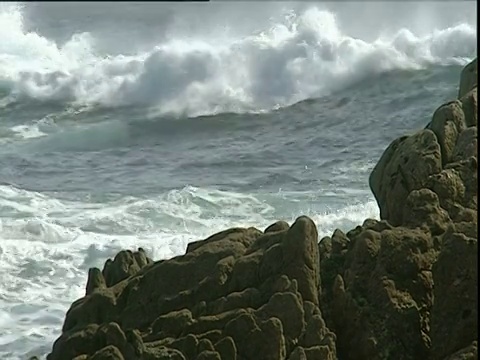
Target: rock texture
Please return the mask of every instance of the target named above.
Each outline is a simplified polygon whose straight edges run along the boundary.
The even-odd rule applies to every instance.
[[[113,261],[108,260],[103,270],[90,269],[86,296],[73,304],[67,314],[62,335],[54,344],[49,360],[80,359],[317,359],[336,359],[335,336],[326,326],[319,307],[319,262],[318,236],[315,224],[309,218],[301,217],[291,226],[283,222],[271,225],[265,232],[255,229],[232,229],[216,234],[205,240],[189,244],[185,255],[170,260],[153,263],[141,251],[134,253],[127,251],[119,253]]]
[[[85,297],[73,303],[66,316],[61,335],[54,344],[47,360],[157,360],[162,359],[195,360],[282,360],[427,359],[434,360],[475,359],[478,353],[477,292],[477,89],[476,60],[464,68],[461,75],[459,99],[440,106],[435,112],[427,128],[396,140],[387,148],[371,174],[370,185],[380,208],[381,220],[367,219],[362,225],[346,233],[339,230],[319,242],[315,224],[308,217],[300,217],[291,226],[283,221],[273,224],[263,231],[253,228],[233,228],[189,244],[185,255],[168,260],[153,262],[140,248],[138,252],[122,251],[113,260],[107,260],[103,270],[90,268]]]

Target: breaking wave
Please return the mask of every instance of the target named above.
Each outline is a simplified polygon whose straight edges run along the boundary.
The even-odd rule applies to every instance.
[[[133,55],[103,54],[97,49],[95,36],[88,32],[78,33],[61,45],[35,32],[26,30],[21,5],[11,3],[0,6],[0,90],[8,100],[0,100],[2,104],[31,99],[42,101],[67,103],[74,106],[99,106],[106,107],[129,106],[143,106],[160,115],[169,114],[188,116],[206,115],[224,112],[257,112],[290,105],[305,99],[322,96],[339,90],[365,78],[396,69],[418,69],[433,65],[463,65],[476,54],[476,28],[466,23],[431,31],[426,34],[417,34],[406,28],[389,35],[379,34],[373,41],[365,41],[345,32],[340,26],[335,13],[312,6],[301,11],[289,11],[281,19],[265,23],[262,31],[245,36],[219,35],[221,41],[213,36],[181,36],[164,39],[151,49]]]

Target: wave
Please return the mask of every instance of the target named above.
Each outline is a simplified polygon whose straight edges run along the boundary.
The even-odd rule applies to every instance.
[[[86,269],[92,266],[102,266],[106,258],[113,257],[119,250],[143,248],[155,259],[169,258],[183,253],[188,243],[205,237],[231,226],[259,226],[262,230],[278,216],[275,207],[264,202],[258,196],[189,186],[181,189],[172,190],[149,199],[134,197],[89,199],[84,202],[62,199],[9,185],[0,185],[0,272],[6,276],[0,277],[0,330],[0,354],[0,358],[21,359],[48,352],[61,327],[65,312],[73,299],[79,298],[84,292]],[[318,222],[320,236],[331,233],[336,226],[346,226],[365,217],[378,216],[375,203],[344,208],[336,212],[318,214],[312,217]]]
[[[226,112],[259,112],[290,105],[299,101],[332,93],[371,76],[396,69],[418,69],[433,65],[463,65],[476,55],[476,28],[466,23],[431,31],[424,36],[403,28],[392,35],[379,34],[375,40],[365,41],[345,32],[340,26],[335,13],[312,6],[303,10],[291,11],[278,21],[265,24],[263,31],[241,37],[232,35],[226,40],[223,34],[220,41],[214,37],[198,37],[172,36],[148,50],[132,55],[103,55],[96,48],[96,38],[88,32],[77,33],[62,45],[35,32],[26,30],[21,6],[17,4],[2,4],[0,11],[0,87],[8,90],[8,100],[15,102],[30,99],[91,107],[144,106],[157,115],[197,116]]]

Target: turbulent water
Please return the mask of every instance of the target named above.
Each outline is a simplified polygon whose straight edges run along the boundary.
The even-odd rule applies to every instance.
[[[71,302],[84,294],[87,268],[98,266],[121,249],[143,247],[155,260],[182,254],[188,243],[233,225],[265,227],[276,219],[292,220],[302,213],[315,219],[322,237],[337,228],[347,230],[369,217],[378,217],[378,209],[368,186],[368,175],[386,146],[397,136],[425,127],[437,105],[455,96],[460,69],[476,55],[476,2],[470,2],[297,4],[223,2],[206,4],[113,3],[0,3],[0,359],[23,359],[33,355],[45,356],[60,331],[64,315]]]

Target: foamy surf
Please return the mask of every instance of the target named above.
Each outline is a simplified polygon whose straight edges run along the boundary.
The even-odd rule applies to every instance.
[[[339,228],[347,232],[368,218],[378,218],[378,208],[368,188],[368,174],[391,139],[426,125],[440,100],[455,97],[459,68],[476,50],[475,24],[464,10],[452,12],[434,4],[403,6],[407,20],[388,7],[372,15],[378,4],[362,4],[345,14],[340,3],[337,11],[322,4],[261,4],[248,9],[243,3],[222,3],[213,10],[186,4],[160,19],[160,4],[101,4],[64,3],[0,4],[0,274],[0,359],[17,360],[49,353],[71,302],[83,295],[88,267],[100,266],[120,250],[142,247],[156,260],[183,254],[188,243],[233,226],[254,226],[262,230],[276,220],[292,221],[300,215],[308,215],[316,222],[320,238]],[[160,21],[166,21],[168,30],[156,32]],[[376,20],[364,25],[362,17]],[[357,20],[356,30],[348,20]]]
[[[59,335],[65,311],[72,300],[83,295],[86,278],[84,273],[92,266],[102,267],[105,260],[123,249],[136,249],[142,246],[153,259],[169,258],[184,253],[188,243],[229,227],[238,226],[255,226],[262,229],[277,219],[280,213],[288,213],[288,209],[277,209],[256,196],[188,186],[151,199],[125,197],[106,203],[68,201],[2,184],[0,188],[0,273],[5,274],[0,280],[0,349],[23,348],[19,345],[28,337],[30,346],[21,353],[13,353],[0,350],[0,358],[19,359],[48,351],[51,342]],[[329,234],[339,225],[347,226],[367,217],[376,217],[378,212],[374,201],[363,205],[357,205],[329,213],[313,214],[306,209],[305,214],[310,215],[318,223],[320,237]],[[295,219],[293,215],[285,220]]]
[[[44,101],[72,103],[76,106],[98,106],[111,107],[130,105],[141,105],[150,108],[156,115],[169,114],[195,116],[229,112],[263,111],[289,105],[308,98],[321,96],[341,89],[365,78],[396,69],[420,69],[434,64],[451,65],[465,65],[476,52],[476,28],[464,22],[444,29],[434,29],[425,35],[417,34],[406,28],[389,35],[378,34],[376,40],[364,41],[346,32],[339,26],[335,13],[313,6],[300,12],[291,11],[277,22],[264,24],[263,30],[249,36],[224,38],[219,42],[216,38],[174,37],[164,40],[149,50],[133,55],[112,55],[100,53],[96,48],[94,35],[87,33],[74,34],[63,46],[34,32],[25,30],[21,6],[7,3],[0,10],[0,81],[10,88],[10,97],[19,100],[26,97]]]

